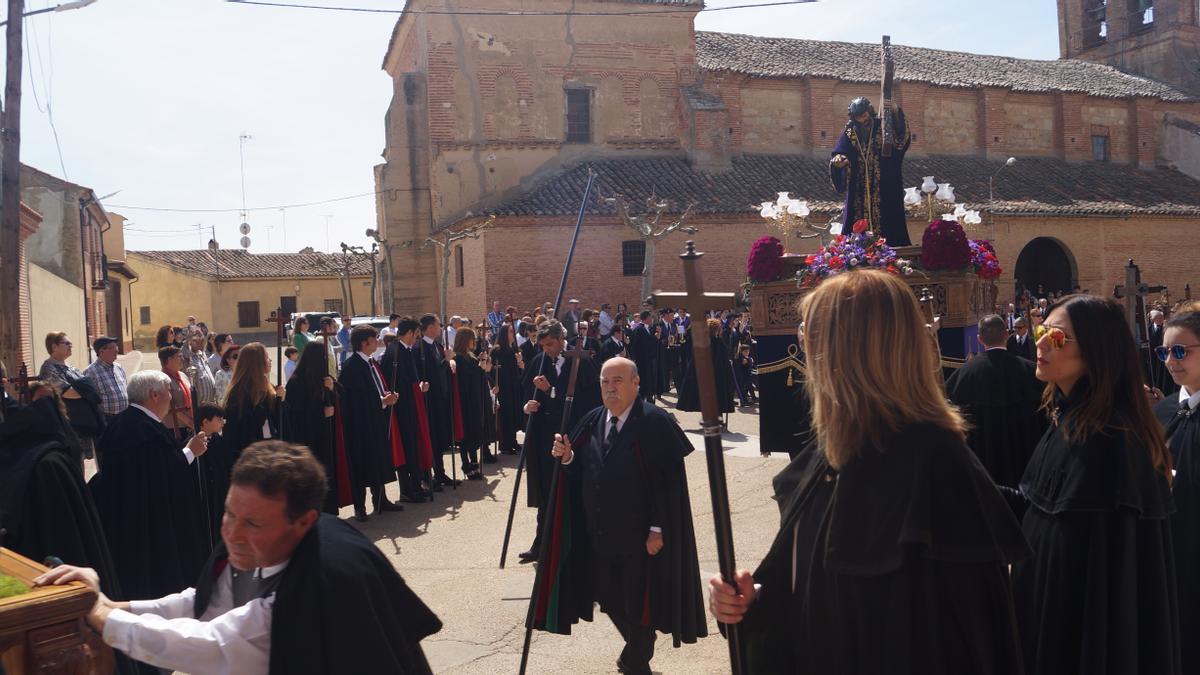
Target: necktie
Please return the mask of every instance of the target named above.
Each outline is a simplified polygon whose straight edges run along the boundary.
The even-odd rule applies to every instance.
[[[371,371],[373,381],[381,398],[385,396],[385,388],[383,387],[382,378],[378,370],[378,366],[374,361],[369,359],[368,361]]]
[[[608,454],[612,447],[618,432],[617,427],[619,421],[619,417],[611,416],[609,422],[609,426],[602,442],[602,458],[606,459]]]
[[[239,607],[253,600],[257,595],[259,588],[259,579],[256,571],[241,571],[231,567],[231,589],[234,608]]]

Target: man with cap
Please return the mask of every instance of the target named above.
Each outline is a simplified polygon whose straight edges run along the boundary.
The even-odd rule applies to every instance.
[[[911,140],[902,110],[890,102],[885,105],[892,112],[894,148],[889,156],[883,157],[882,122],[868,98],[858,97],[850,102],[848,108],[849,119],[832,152],[829,171],[833,188],[846,196],[842,217],[844,232],[849,233],[852,226],[860,220],[867,220],[869,230],[885,237],[891,246],[906,246],[911,244],[907,229],[903,193],[902,163]]]
[[[572,297],[568,302],[568,309],[562,313],[559,317],[560,322],[566,330],[566,336],[568,340],[572,340],[577,334],[577,327],[582,316],[579,307],[580,301]]]
[[[93,350],[97,359],[85,369],[84,374],[93,384],[100,397],[100,409],[107,422],[111,422],[129,406],[127,391],[127,376],[123,369],[116,361],[119,352],[117,339],[109,336],[100,336],[93,341]]]

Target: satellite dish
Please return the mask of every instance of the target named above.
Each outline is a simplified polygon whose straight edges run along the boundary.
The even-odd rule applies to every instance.
[[[251,229],[250,225],[246,222],[242,222],[239,227],[239,232],[243,235],[247,235],[250,233]]]
[[[240,244],[244,249],[248,249],[251,243],[251,239],[247,236],[243,236],[240,240]]]

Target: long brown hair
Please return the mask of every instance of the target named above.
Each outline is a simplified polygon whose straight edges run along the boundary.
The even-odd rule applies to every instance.
[[[473,329],[464,327],[457,330],[454,341],[453,350],[456,355],[476,359],[470,348],[470,342],[476,339],[476,334]]]
[[[925,422],[934,424],[965,438],[967,424],[957,410],[947,402],[942,387],[940,363],[915,296],[907,285],[894,276],[881,271],[866,270],[840,274],[823,282],[802,301],[801,312],[805,327],[806,389],[812,403],[812,419],[817,438],[831,466],[839,468],[858,456],[867,447],[883,448],[885,438],[908,424]]]
[[[269,381],[268,367],[269,361],[265,346],[258,341],[241,346],[226,397],[226,409],[232,411],[247,410],[274,396],[274,392]]]
[[[1090,295],[1075,294],[1064,297],[1050,306],[1046,315],[1060,307],[1067,312],[1086,372],[1071,389],[1071,399],[1077,401],[1060,421],[1070,441],[1076,444],[1084,443],[1092,435],[1114,427],[1144,444],[1155,469],[1164,475],[1170,485],[1172,463],[1161,427],[1154,414],[1144,388],[1145,381],[1138,352],[1121,306],[1109,299]],[[1049,382],[1043,394],[1043,407],[1048,411],[1054,409],[1056,386]]]

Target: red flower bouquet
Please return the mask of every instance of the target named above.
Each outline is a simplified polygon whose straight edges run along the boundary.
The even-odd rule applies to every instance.
[[[752,246],[747,263],[747,276],[753,283],[763,283],[778,280],[784,275],[784,267],[782,258],[784,250],[780,240],[772,236],[764,236],[756,241]]]
[[[969,245],[971,252],[971,265],[975,273],[981,278],[987,280],[998,278],[1003,270],[995,253],[994,248],[989,240],[969,240]]]
[[[956,220],[937,220],[929,224],[922,238],[921,267],[926,270],[964,270],[972,264],[972,252],[966,235],[962,227]]]
[[[804,266],[798,273],[801,288],[808,288],[816,285],[825,278],[857,269],[880,269],[896,275],[911,275],[913,271],[909,261],[898,257],[895,251],[886,243],[886,239],[875,236],[870,230],[847,235],[838,235],[827,245],[820,248],[817,252],[806,257]]]

